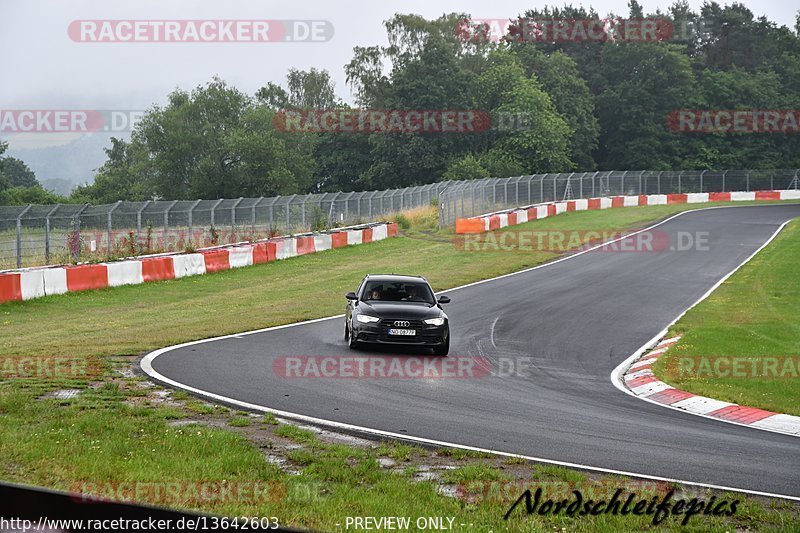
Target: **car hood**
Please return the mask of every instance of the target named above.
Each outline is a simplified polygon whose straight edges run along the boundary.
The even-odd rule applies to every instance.
[[[359,311],[363,313],[381,318],[386,317],[397,318],[420,319],[439,317],[443,314],[442,310],[436,306],[432,306],[423,303],[391,302],[362,302],[359,303]]]

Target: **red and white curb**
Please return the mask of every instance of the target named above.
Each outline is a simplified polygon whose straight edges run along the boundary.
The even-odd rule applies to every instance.
[[[359,245],[394,237],[397,233],[397,223],[378,223],[321,233],[284,237],[256,243],[244,243],[198,250],[197,253],[175,254],[165,254],[104,263],[23,269],[4,272],[0,272],[0,302],[27,300],[50,295],[173,279],[242,267],[353,245]]]
[[[652,369],[653,364],[677,342],[681,337],[674,337],[663,340],[650,351],[641,356],[632,363],[622,375],[622,381],[632,394],[641,398],[698,415],[765,430],[797,436],[800,436],[800,417],[739,405],[702,396],[678,389],[658,379]]]

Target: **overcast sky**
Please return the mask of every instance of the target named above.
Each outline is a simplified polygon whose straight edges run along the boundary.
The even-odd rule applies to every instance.
[[[382,22],[396,12],[417,13],[432,19],[446,12],[460,11],[470,13],[477,18],[507,18],[546,3],[532,0],[409,0],[401,1],[371,0],[352,2],[328,0],[167,0],[0,0],[0,65],[3,75],[0,84],[0,109],[143,109],[155,102],[164,102],[167,94],[176,87],[190,89],[218,75],[236,87],[251,94],[269,81],[282,83],[289,67],[305,69],[312,67],[327,69],[335,80],[338,97],[352,101],[344,79],[343,65],[351,59],[353,46],[387,43]],[[276,43],[85,43],[72,41],[66,31],[72,21],[87,19],[306,19],[330,21],[336,32],[329,42]],[[793,27],[796,4],[786,0],[744,0],[757,16],[762,14],[779,23]],[[628,13],[627,0],[596,0],[590,3],[602,15],[612,12],[624,16]],[[646,14],[659,7],[665,12],[670,2],[666,0],[642,0]],[[25,147],[25,137],[4,135],[16,149]],[[694,9],[700,6],[699,0],[689,0]]]

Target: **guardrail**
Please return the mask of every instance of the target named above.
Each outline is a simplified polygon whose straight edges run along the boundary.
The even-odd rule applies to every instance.
[[[573,211],[593,210],[626,207],[736,201],[757,201],[800,200],[800,189],[789,190],[692,193],[613,196],[571,200],[524,206],[467,218],[456,219],[456,234],[481,233]]]
[[[606,171],[539,174],[514,177],[453,182],[440,194],[439,227],[453,227],[458,218],[467,218],[490,212],[521,206],[599,197],[722,192],[737,191],[750,192],[762,190],[800,189],[800,170],[787,170],[622,171]]]
[[[397,226],[393,223],[374,223],[325,232],[291,236],[254,243],[245,243],[199,250],[195,253],[154,255],[104,263],[25,269],[14,271],[0,272],[0,302],[27,300],[57,294],[180,278],[268,262],[346,246],[370,243],[397,235]]]
[[[254,198],[178,201],[117,202],[103,205],[73,204],[12,206],[0,206],[0,268],[18,268],[113,258],[160,252],[172,252],[244,241],[255,241],[279,235],[317,231],[329,228],[385,220],[393,213],[416,207],[435,205],[441,191],[448,187],[451,182],[440,182],[421,186],[380,191],[327,193]]]

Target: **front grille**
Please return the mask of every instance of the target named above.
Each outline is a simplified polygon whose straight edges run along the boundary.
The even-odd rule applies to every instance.
[[[428,344],[441,342],[441,327],[438,327],[425,324],[422,320],[415,320],[399,318],[383,318],[379,324],[379,331],[377,335],[378,340],[385,342],[391,342],[403,344],[412,344],[423,343]],[[412,336],[388,335],[388,329],[412,329],[416,331],[416,335]],[[399,320],[403,325],[394,325]],[[409,325],[405,325],[406,321]]]
[[[425,325],[422,320],[412,320],[400,318],[385,318],[380,320],[380,324],[381,328],[389,329],[390,328],[409,329],[413,329],[417,330],[422,329]],[[396,321],[402,322],[404,325],[395,325]]]

